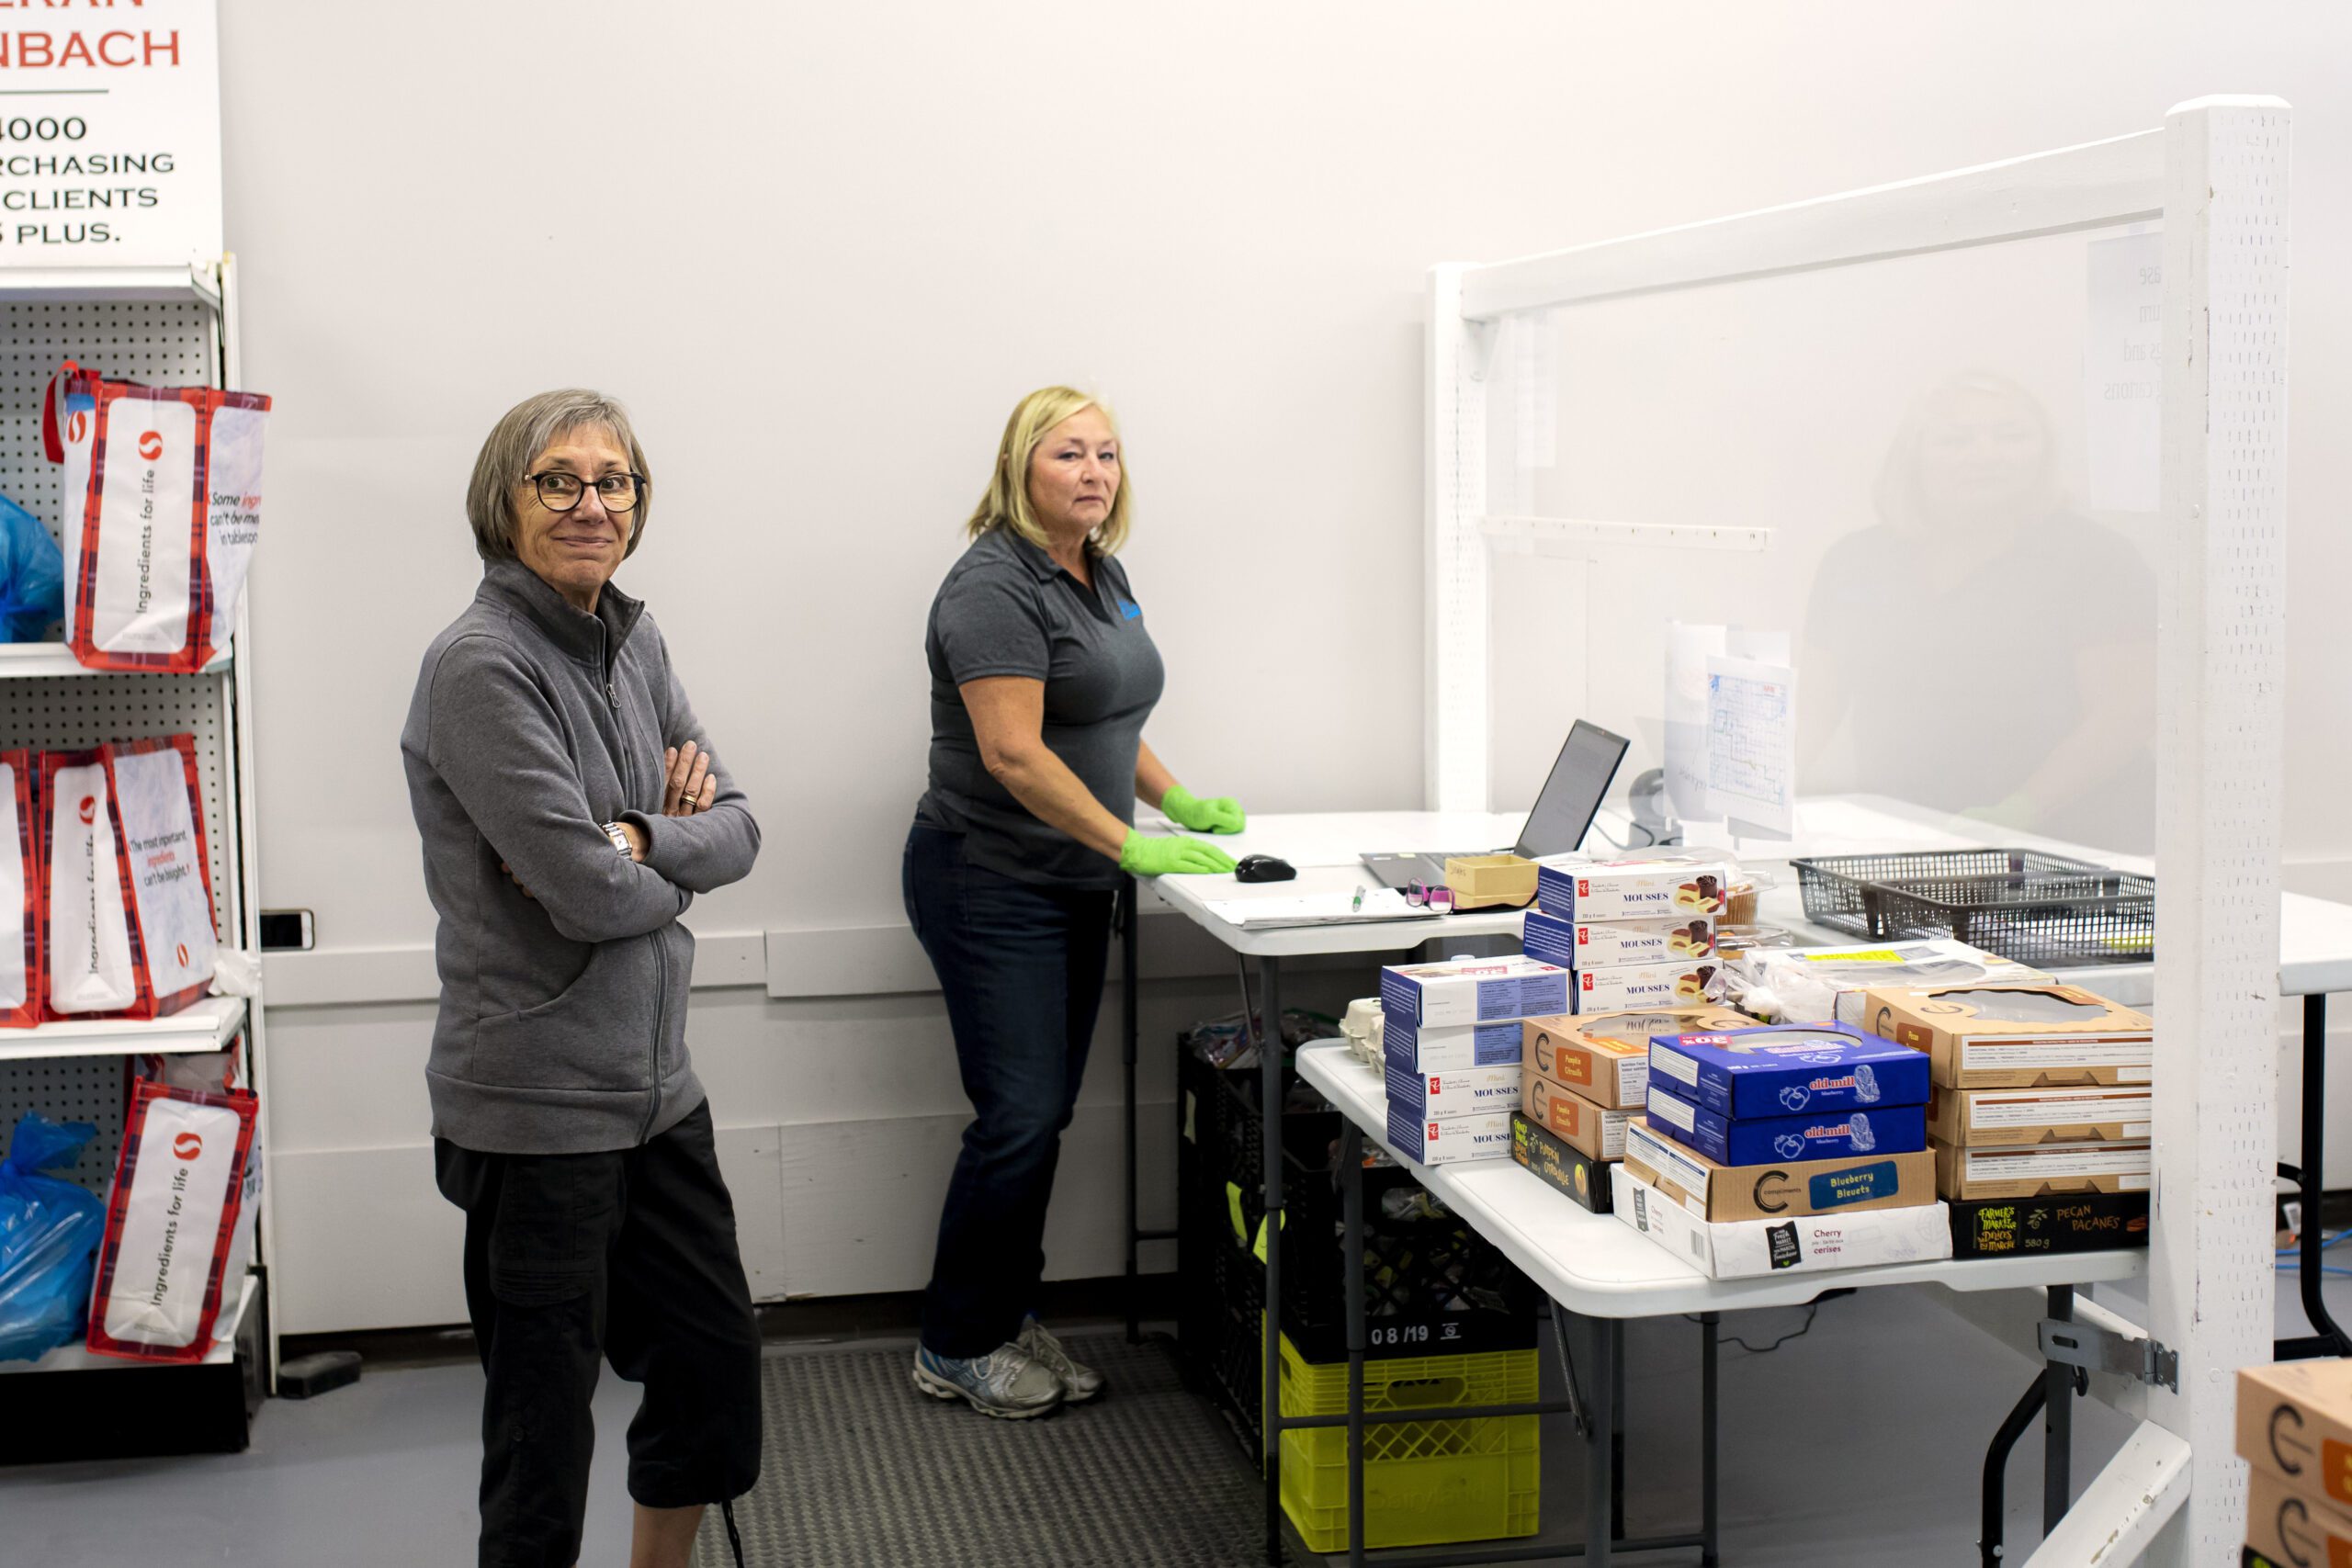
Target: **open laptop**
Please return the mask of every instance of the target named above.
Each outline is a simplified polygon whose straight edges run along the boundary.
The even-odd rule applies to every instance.
[[[1578,850],[1628,749],[1629,740],[1580,719],[1573,727],[1527,818],[1516,845],[1500,848],[1363,853],[1363,863],[1383,885],[1401,891],[1410,884],[1442,885],[1446,859],[1509,852],[1532,859]]]

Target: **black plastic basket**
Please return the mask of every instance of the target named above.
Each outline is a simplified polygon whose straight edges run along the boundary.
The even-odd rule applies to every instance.
[[[2030,966],[2057,968],[2152,959],[2155,905],[2153,878],[2038,851],[2016,848],[1794,859],[1807,918],[1874,942],[1945,935]]]
[[[1192,1371],[1254,1432],[1261,1401],[1263,1266],[1255,1254],[1262,1216],[1262,1130],[1256,1108],[1256,1070],[1219,1072],[1187,1053],[1180,1060],[1180,1270],[1179,1330]],[[1376,1358],[1526,1348],[1536,1343],[1535,1292],[1501,1254],[1455,1216],[1388,1213],[1384,1196],[1418,1189],[1409,1172],[1390,1166],[1365,1171],[1364,1261],[1369,1356]],[[1329,1110],[1284,1114],[1283,1331],[1306,1359],[1323,1364],[1346,1358],[1340,1194],[1330,1167],[1341,1119]]]

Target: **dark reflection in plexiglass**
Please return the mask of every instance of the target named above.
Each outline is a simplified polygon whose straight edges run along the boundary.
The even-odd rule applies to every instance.
[[[1969,370],[1933,387],[1914,404],[1886,456],[1872,491],[1878,522],[1838,539],[1826,553],[1809,598],[1797,660],[1803,681],[1799,775],[1815,794],[1843,773],[1844,788],[1887,795],[2074,842],[2122,852],[2146,852],[2154,838],[2155,578],[2132,539],[2075,509],[2059,482],[2056,431],[2042,403],[2005,376]]]

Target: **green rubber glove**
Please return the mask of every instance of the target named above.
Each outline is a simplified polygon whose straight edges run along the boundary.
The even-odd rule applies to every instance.
[[[1190,830],[1217,833],[1238,833],[1243,829],[1247,817],[1234,797],[1197,798],[1181,785],[1171,785],[1165,793],[1159,807],[1168,818]]]
[[[1132,875],[1193,874],[1229,873],[1236,867],[1233,858],[1213,845],[1194,840],[1159,835],[1146,835],[1129,829],[1118,862],[1122,870]]]

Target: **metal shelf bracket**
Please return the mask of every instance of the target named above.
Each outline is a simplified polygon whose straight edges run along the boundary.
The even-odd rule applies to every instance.
[[[2152,1338],[2128,1336],[2075,1322],[2045,1318],[2039,1325],[2040,1350],[2046,1360],[2128,1378],[2178,1393],[2178,1352]]]

